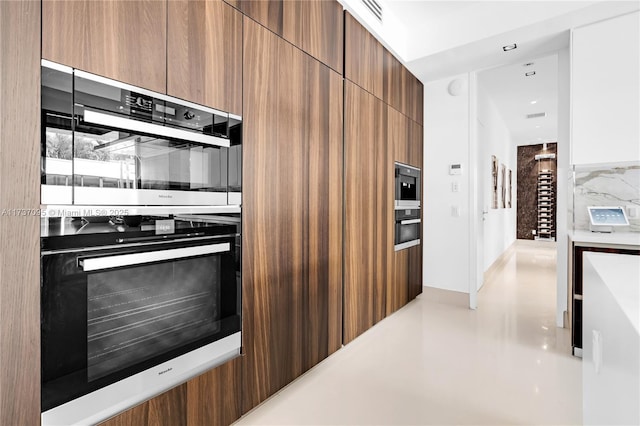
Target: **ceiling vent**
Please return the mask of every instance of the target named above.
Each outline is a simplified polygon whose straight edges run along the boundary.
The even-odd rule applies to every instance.
[[[362,0],[363,3],[380,22],[382,22],[382,6],[375,0]]]
[[[528,114],[527,113],[526,118],[529,119],[541,117],[546,117],[546,112],[542,112],[538,113]]]

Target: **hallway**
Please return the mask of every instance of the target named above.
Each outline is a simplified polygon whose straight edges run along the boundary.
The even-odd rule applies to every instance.
[[[424,293],[395,314],[381,322],[239,420],[235,425],[302,425],[481,424],[501,425],[522,424],[580,424],[582,419],[581,362],[570,355],[570,330],[555,328],[555,251],[553,243],[518,241],[506,262],[483,287],[478,295],[478,310],[468,310],[468,295],[426,288]]]

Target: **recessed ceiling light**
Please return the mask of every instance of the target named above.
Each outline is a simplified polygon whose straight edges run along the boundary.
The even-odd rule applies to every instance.
[[[513,50],[517,48],[517,46],[514,42],[514,44],[507,45],[502,47],[504,52],[508,51]]]
[[[524,67],[528,67],[534,65],[534,62],[530,62],[523,64]]]
[[[525,76],[529,77],[527,76],[532,76],[536,74],[536,72],[534,71],[529,71],[531,72],[527,72],[526,71]]]
[[[537,100],[534,100],[529,103],[532,104],[532,105],[537,103]]]

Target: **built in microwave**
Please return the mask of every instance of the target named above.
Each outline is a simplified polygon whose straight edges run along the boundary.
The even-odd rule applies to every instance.
[[[395,204],[396,208],[403,208],[416,209],[420,208],[421,190],[421,169],[408,165],[396,162],[395,165]]]
[[[241,260],[240,213],[226,209],[213,214],[163,214],[119,216],[49,217],[42,219],[41,257],[41,360],[42,424],[49,425],[95,424],[241,354]]]
[[[242,121],[241,117],[211,108],[43,60],[42,65],[42,125],[41,204],[49,205],[241,205],[242,147]]]

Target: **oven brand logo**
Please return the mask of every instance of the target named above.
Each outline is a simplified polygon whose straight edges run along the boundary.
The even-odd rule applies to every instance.
[[[174,369],[170,367],[165,370],[160,371],[158,374],[159,375],[165,374],[173,370]]]

